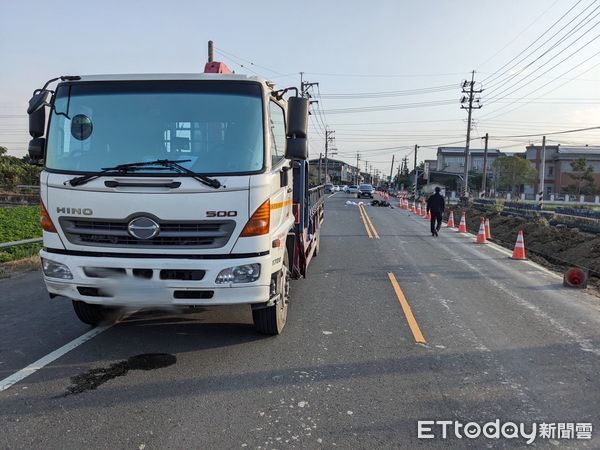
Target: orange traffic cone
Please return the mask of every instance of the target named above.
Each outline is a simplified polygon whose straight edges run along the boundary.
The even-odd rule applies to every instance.
[[[477,244],[486,244],[488,243],[486,237],[485,226],[485,222],[483,217],[482,217],[480,222],[480,226],[476,241]]]
[[[413,200],[412,208],[412,212],[416,214],[417,212],[416,206],[416,202],[414,201]]]
[[[425,206],[424,208],[424,213],[423,217],[426,221],[427,220],[431,219],[431,216],[429,210],[428,212]]]
[[[447,225],[447,227],[452,228],[456,227],[455,226],[454,221],[454,216],[453,211],[450,211],[448,220]]]
[[[419,216],[423,215],[422,214],[421,204],[419,202],[417,205],[417,215]]]
[[[464,212],[461,213],[461,218],[459,226],[457,231],[460,233],[467,233],[466,220],[466,213]]]
[[[517,240],[514,249],[512,257],[512,259],[519,260],[526,260],[524,240],[523,235],[523,231],[519,229]]]
[[[489,218],[486,218],[485,221],[484,225],[485,227],[485,231],[486,239],[491,239],[490,223]]]

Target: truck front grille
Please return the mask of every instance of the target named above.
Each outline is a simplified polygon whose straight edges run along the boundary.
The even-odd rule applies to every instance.
[[[101,247],[144,248],[190,248],[207,249],[223,247],[228,241],[235,227],[236,222],[231,220],[219,221],[156,221],[160,227],[158,235],[150,239],[139,239],[130,235],[128,231],[128,224],[131,219],[119,220],[108,220],[81,218],[60,217],[59,222],[69,242],[77,245]]]

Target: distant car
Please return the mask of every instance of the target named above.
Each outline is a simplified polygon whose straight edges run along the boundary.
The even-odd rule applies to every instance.
[[[326,193],[330,193],[334,192],[334,185],[331,183],[325,183],[324,188]]]
[[[339,192],[340,190],[340,186],[338,185],[334,185],[334,190],[335,192]]]
[[[342,187],[342,191],[344,192],[348,192],[349,186],[347,185],[343,185]]]
[[[353,194],[357,194],[359,190],[359,189],[358,185],[350,185],[347,191],[348,193]]]
[[[364,197],[369,198],[373,198],[373,196],[375,192],[375,190],[371,184],[361,184],[358,188],[358,190],[357,197],[360,198]]]

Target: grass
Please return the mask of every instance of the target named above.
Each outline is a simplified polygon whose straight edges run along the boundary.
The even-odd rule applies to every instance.
[[[43,236],[39,221],[39,208],[36,206],[19,206],[17,207],[0,207],[0,243],[29,239]],[[0,249],[0,264],[30,258],[38,253],[42,245],[40,242],[33,244],[26,244],[4,249]]]
[[[39,222],[39,208],[36,206],[19,206],[17,207],[0,207],[0,243],[34,238],[42,236],[42,231]]]

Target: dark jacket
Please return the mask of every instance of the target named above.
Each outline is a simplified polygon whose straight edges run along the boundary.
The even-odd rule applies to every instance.
[[[427,201],[427,211],[433,213],[443,213],[445,210],[445,201],[443,196],[439,193],[435,193],[429,197]]]

